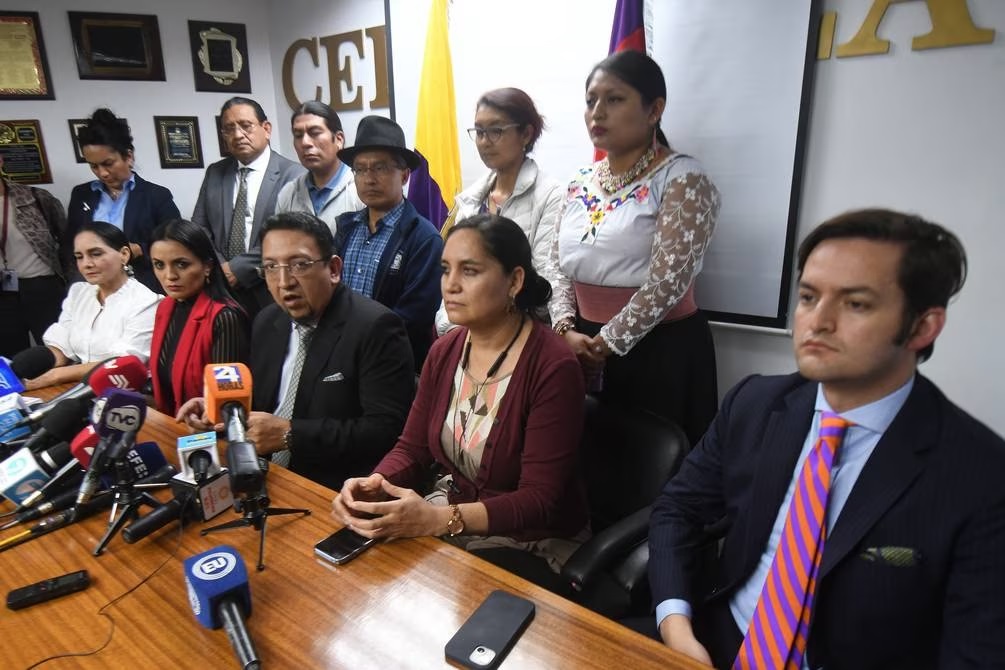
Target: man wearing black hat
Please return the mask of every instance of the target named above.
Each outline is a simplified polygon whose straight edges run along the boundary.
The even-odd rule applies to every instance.
[[[406,148],[403,130],[394,122],[382,116],[367,116],[359,123],[354,146],[338,151],[338,158],[352,168],[358,196],[366,207],[362,210],[341,215],[336,222],[335,249],[344,262],[342,280],[353,290],[382,303],[400,316],[405,323],[413,351],[416,369],[420,369],[432,340],[434,316],[441,299],[440,286],[442,239],[435,227],[404,198],[404,187],[411,173],[420,163],[419,155]]]

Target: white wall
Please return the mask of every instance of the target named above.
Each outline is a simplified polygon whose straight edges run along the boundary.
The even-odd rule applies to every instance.
[[[892,42],[890,54],[818,62],[798,236],[801,240],[819,221],[851,208],[877,205],[915,211],[952,229],[960,236],[968,252],[970,267],[968,281],[957,301],[950,306],[948,325],[937,343],[934,357],[921,368],[951,399],[1001,434],[1005,434],[1005,361],[1002,332],[1005,327],[1005,264],[1000,260],[1005,244],[1005,132],[1002,120],[1005,107],[1005,4],[996,0],[968,0],[976,25],[998,31],[991,45],[911,52],[911,38],[931,29],[922,1],[891,5],[879,34]],[[787,338],[719,328],[715,332],[721,390],[725,390],[743,376],[755,372],[776,373],[792,371],[791,343]],[[873,0],[830,0],[825,7],[838,11],[836,45],[847,41],[858,29]]]
[[[223,102],[232,94],[195,92],[187,20],[245,23],[249,43],[252,93],[246,94],[260,101],[271,119],[276,112],[265,0],[171,0],[170,4],[156,0],[96,0],[88,4],[73,0],[7,0],[3,9],[38,11],[56,100],[0,101],[0,119],[39,119],[52,172],[54,184],[42,185],[67,204],[72,186],[94,178],[86,164],[75,162],[67,119],[88,117],[97,107],[106,106],[129,121],[134,139],[137,172],[147,179],[170,188],[183,217],[191,214],[204,173],[201,169],[160,169],[153,116],[198,116],[205,166],[220,159],[214,118]],[[78,77],[67,12],[71,10],[113,12],[157,15],[167,81],[136,81],[82,80]]]

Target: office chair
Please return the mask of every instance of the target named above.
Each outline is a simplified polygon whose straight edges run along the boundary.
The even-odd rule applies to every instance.
[[[647,613],[650,599],[647,574],[649,517],[652,504],[669,478],[677,472],[690,446],[682,429],[673,422],[643,410],[603,404],[593,396],[587,396],[582,456],[593,537],[581,546],[563,567],[562,576],[574,588],[573,600],[605,616],[616,618]]]

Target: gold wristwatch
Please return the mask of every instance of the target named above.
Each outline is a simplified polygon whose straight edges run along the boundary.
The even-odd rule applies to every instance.
[[[462,514],[458,505],[457,504],[450,505],[452,511],[452,515],[446,526],[447,534],[452,537],[459,535],[464,531],[465,526]]]

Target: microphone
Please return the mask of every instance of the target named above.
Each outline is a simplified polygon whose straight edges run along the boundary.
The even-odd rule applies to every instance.
[[[90,400],[82,397],[65,400],[40,419],[40,428],[25,442],[24,446],[35,451],[54,441],[70,441],[86,422]]]
[[[24,386],[19,375],[13,370],[11,366],[4,357],[0,357],[0,396],[15,393],[20,393],[25,390]]]
[[[127,543],[135,543],[171,523],[184,517],[208,521],[233,505],[233,497],[227,476],[227,470],[220,467],[215,433],[208,432],[178,438],[178,452],[181,471],[169,481],[174,498],[133,522],[123,530],[123,537]]]
[[[203,626],[213,629],[224,627],[241,667],[245,670],[259,670],[261,663],[244,621],[251,613],[251,600],[247,572],[243,559],[236,549],[228,545],[221,545],[184,560],[184,572],[191,605],[196,618]]]
[[[141,389],[149,374],[146,367],[137,356],[130,355],[110,359],[98,364],[82,381],[30,413],[15,426],[35,424],[56,406],[65,400],[82,397],[90,400],[108,390],[114,388],[134,390]]]
[[[30,434],[30,427],[16,425],[24,419],[29,410],[27,405],[19,393],[11,393],[0,397],[0,437],[7,443]]]
[[[35,505],[42,501],[50,491],[75,481],[78,475],[82,478],[83,474],[81,467],[85,468],[90,461],[91,453],[100,440],[93,426],[89,424],[76,435],[70,445],[70,451],[73,458],[46,483],[23,500],[18,507],[18,512]]]
[[[11,360],[10,367],[13,373],[20,379],[33,379],[55,367],[56,359],[54,354],[46,345],[38,345],[24,350],[15,355]]]
[[[20,504],[35,491],[45,485],[55,473],[71,459],[69,447],[66,443],[61,443],[37,455],[24,446],[0,464],[0,491],[8,499],[16,504]]]
[[[255,446],[246,439],[246,418],[251,406],[252,390],[252,378],[250,370],[242,363],[210,364],[204,368],[204,393],[206,400],[207,415],[211,422],[225,424],[228,447],[227,457],[232,493],[257,492],[261,487],[265,472],[261,466]]]
[[[135,436],[145,418],[146,406],[143,396],[135,392],[115,389],[107,393],[96,430],[101,439],[95,448],[80,486],[77,499],[77,505],[86,503],[97,489],[100,477],[106,470],[110,461],[114,461],[122,455],[122,451],[132,446],[130,437]]]

